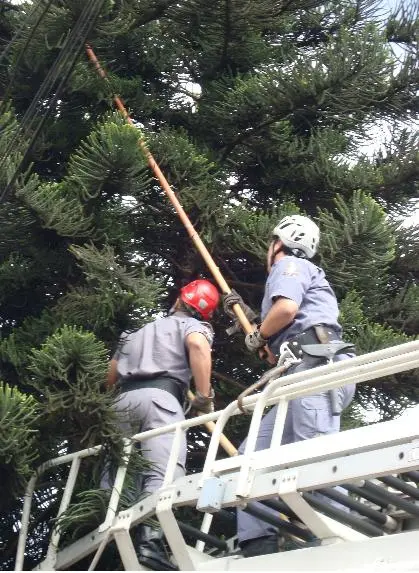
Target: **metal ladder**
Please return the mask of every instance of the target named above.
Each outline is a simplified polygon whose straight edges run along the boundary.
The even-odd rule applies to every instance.
[[[45,559],[36,570],[65,570],[86,556],[93,554],[89,570],[94,570],[107,544],[114,539],[125,570],[145,570],[138,562],[129,530],[153,515],[157,517],[179,570],[197,571],[265,569],[279,571],[419,571],[419,423],[414,424],[402,418],[287,445],[280,445],[288,402],[297,397],[330,390],[351,383],[359,383],[419,367],[419,340],[285,377],[272,380],[261,394],[245,398],[243,404],[253,412],[244,453],[233,458],[217,459],[218,446],[223,429],[230,418],[241,413],[234,401],[223,410],[139,434],[126,441],[125,456],[129,457],[133,443],[166,432],[174,432],[174,441],[162,488],[125,511],[116,512],[127,465],[121,465],[117,472],[105,520],[99,527],[67,547],[59,549],[60,532],[53,530]],[[233,540],[217,541],[210,533],[213,516],[238,506],[275,525],[288,538],[296,540],[298,549],[245,559],[234,551]],[[102,446],[89,449],[56,458],[42,465],[30,481],[26,492],[16,559],[16,571],[22,571],[32,498],[38,477],[49,468],[72,462],[58,514],[62,513],[69,505],[82,458],[97,454]],[[187,429],[212,420],[216,422],[202,473],[173,480],[182,435]],[[269,449],[255,451],[258,430],[266,405],[279,404],[272,441]],[[193,547],[185,542],[185,526],[177,522],[174,511],[181,506],[189,506],[202,514],[201,529],[194,532],[198,543]],[[339,485],[352,495],[343,493],[334,487]],[[205,543],[215,547],[205,552]]]

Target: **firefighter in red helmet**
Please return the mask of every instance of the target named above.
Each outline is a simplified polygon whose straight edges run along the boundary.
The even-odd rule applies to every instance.
[[[196,317],[200,320],[204,319],[206,321],[211,320],[213,314],[219,303],[219,294],[217,289],[213,284],[206,280],[196,280],[183,287],[180,291],[180,300],[188,307],[188,311],[191,312],[191,308],[195,310]]]
[[[115,406],[122,427],[127,436],[184,420],[183,402],[192,376],[197,396],[191,405],[203,414],[213,411],[214,392],[211,386],[211,348],[213,340],[213,330],[209,322],[220,300],[217,288],[207,280],[195,280],[182,288],[174,306],[167,317],[156,320],[133,332],[122,334],[117,351],[110,362],[107,384],[110,388],[116,383],[120,390],[120,396]],[[149,438],[142,446],[143,456],[151,462],[151,467],[141,477],[138,488],[150,493],[161,487],[170,453],[174,434],[170,433]],[[175,568],[166,555],[161,529],[142,524],[135,534],[135,546],[140,563],[151,569],[160,570],[171,570]],[[177,467],[175,478],[185,474],[186,438],[184,436]],[[103,483],[103,487],[110,487],[111,483]]]

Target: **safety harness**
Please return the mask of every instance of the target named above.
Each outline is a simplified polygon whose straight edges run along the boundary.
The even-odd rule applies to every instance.
[[[295,366],[303,362],[305,356],[326,360],[326,364],[331,364],[334,360],[335,356],[339,354],[356,352],[353,344],[337,340],[338,333],[326,325],[315,325],[293,338],[281,344],[278,361],[276,366],[264,374],[260,380],[241,393],[238,398],[238,407],[244,413],[250,413],[243,407],[243,399],[257,390],[259,390],[273,380],[278,378],[288,371],[290,367]],[[330,400],[332,415],[338,417],[341,413],[338,394],[336,388],[328,391]]]

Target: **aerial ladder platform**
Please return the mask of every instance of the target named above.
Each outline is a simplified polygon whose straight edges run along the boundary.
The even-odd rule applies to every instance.
[[[297,397],[330,390],[352,383],[360,384],[419,367],[419,341],[414,341],[284,377],[276,377],[274,368],[270,380],[261,393],[244,398],[243,405],[251,415],[246,447],[242,454],[228,458],[218,458],[220,440],[225,426],[231,417],[242,414],[236,400],[222,410],[138,434],[126,440],[125,455],[128,459],[134,444],[161,433],[173,432],[173,445],[162,488],[125,510],[117,510],[126,471],[126,462],[118,467],[104,523],[67,547],[60,548],[60,530],[52,530],[46,557],[35,570],[66,570],[87,557],[91,558],[89,570],[95,570],[108,543],[115,541],[124,570],[146,570],[138,561],[129,531],[149,518],[157,519],[163,531],[174,562],[181,571],[238,571],[261,570],[288,572],[326,571],[331,572],[396,572],[419,571],[419,421],[404,417],[282,446],[281,441],[288,402]],[[292,550],[279,550],[274,554],[245,558],[239,553],[235,537],[222,539],[211,532],[214,515],[234,517],[234,508],[240,508],[276,526],[281,536],[295,542]],[[54,466],[68,465],[70,469],[58,513],[62,514],[69,506],[82,459],[99,453],[101,445],[53,459],[40,466],[30,481],[26,491],[15,566],[16,571],[23,571],[32,500],[38,477]],[[202,472],[173,479],[183,432],[209,421],[216,422]],[[258,431],[266,406],[279,405],[270,448],[255,451]],[[176,517],[177,508],[186,506],[199,515],[200,529],[179,522]],[[185,537],[196,540],[193,545],[186,542]]]

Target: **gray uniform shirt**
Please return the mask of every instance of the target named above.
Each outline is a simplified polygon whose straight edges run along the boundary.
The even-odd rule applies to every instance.
[[[273,265],[266,283],[264,297],[262,302],[261,315],[263,321],[272,306],[276,297],[283,297],[293,300],[299,307],[294,320],[291,324],[269,339],[269,345],[272,351],[277,354],[281,343],[296,336],[310,327],[317,324],[322,324],[332,327],[340,335],[341,327],[338,322],[338,316],[339,312],[336,297],[333,290],[327,280],[324,271],[306,259],[299,258],[292,256],[286,256]]]
[[[114,356],[118,362],[117,369],[121,383],[131,378],[142,379],[150,379],[162,376],[172,377],[178,380],[187,387],[189,387],[191,373],[186,345],[186,337],[193,333],[202,333],[211,345],[213,341],[213,331],[210,324],[197,320],[185,313],[179,311],[167,317],[159,319],[148,324],[136,331],[128,333],[124,333],[121,337],[118,349]]]

